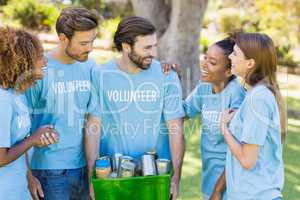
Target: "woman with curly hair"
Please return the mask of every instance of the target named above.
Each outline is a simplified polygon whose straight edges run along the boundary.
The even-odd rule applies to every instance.
[[[43,77],[42,67],[46,64],[43,54],[43,49],[38,39],[33,35],[25,31],[0,27],[0,178],[0,199],[13,200],[24,200],[31,199],[30,194],[27,188],[26,171],[26,161],[25,152],[33,146],[45,146],[57,142],[58,138],[54,130],[49,126],[43,126],[34,133],[29,134],[31,125],[29,113],[26,102],[26,99],[23,93],[39,79]]]

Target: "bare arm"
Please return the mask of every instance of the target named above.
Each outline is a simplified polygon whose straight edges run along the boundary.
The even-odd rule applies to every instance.
[[[224,170],[218,179],[214,189],[214,191],[221,193],[223,193],[226,187],[226,183],[225,170]]]
[[[209,200],[221,200],[222,198],[223,193],[226,187],[226,183],[225,170],[224,170],[218,179],[214,188],[214,190]]]
[[[172,175],[171,187],[175,187],[173,189],[173,199],[176,199],[178,194],[179,188],[179,184],[181,176],[181,172],[183,161],[185,149],[185,142],[183,130],[183,120],[181,117],[180,119],[176,119],[167,121],[167,125],[169,132],[170,147],[171,153],[172,161],[174,172],[173,177]]]
[[[24,140],[20,143],[12,147],[8,148],[0,148],[0,167],[2,167],[14,161],[20,157],[22,155],[29,149],[34,145],[33,141],[30,137]]]
[[[256,164],[257,158],[258,158],[259,150],[260,149],[259,145],[251,144],[242,144],[237,141],[232,135],[230,131],[227,126],[230,120],[231,120],[235,113],[233,112],[228,111],[224,111],[222,114],[221,125],[220,129],[224,136],[224,138],[234,156],[238,159],[240,163],[244,168],[249,170],[253,168]]]
[[[58,141],[58,137],[55,134],[53,129],[48,127],[49,126],[44,126],[37,130],[37,132],[31,135],[30,136],[19,143],[9,148],[0,148],[0,167],[2,167],[16,160],[17,159],[33,146],[45,146],[51,144],[52,144]],[[47,136],[45,136],[45,133],[47,133]]]
[[[241,144],[238,142],[236,140],[231,134],[227,128],[226,129],[224,135],[224,137],[230,149],[233,154],[239,161],[244,168],[250,170],[256,165],[257,157],[258,159],[259,149],[259,145],[249,144]]]
[[[101,124],[99,119],[95,117],[89,116],[88,117],[85,128],[85,138],[84,136],[85,153],[87,162],[87,166],[89,182],[90,184],[90,178],[91,178],[93,174],[93,170],[95,162],[99,154],[100,140],[101,135],[100,128]]]
[[[43,190],[41,184],[37,178],[33,176],[32,172],[31,172],[29,160],[27,152],[25,155],[26,157],[27,175],[28,184],[29,188],[29,190],[33,199],[34,200],[38,200],[41,198],[39,197],[44,198],[44,195]]]

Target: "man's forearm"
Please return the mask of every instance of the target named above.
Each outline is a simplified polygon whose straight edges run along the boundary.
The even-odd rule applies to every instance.
[[[170,148],[172,160],[173,167],[174,173],[173,177],[174,176],[179,179],[180,179],[185,149],[185,141],[183,131],[183,121],[180,117],[180,119],[171,120],[167,122],[167,124],[169,132]]]
[[[85,138],[84,142],[85,148],[85,152],[87,163],[88,176],[89,180],[93,174],[94,165],[97,158],[99,154],[100,140],[101,135],[100,130],[100,121],[96,118],[89,116],[86,123],[85,130]]]

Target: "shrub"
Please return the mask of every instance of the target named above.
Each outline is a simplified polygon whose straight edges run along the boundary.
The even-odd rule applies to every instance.
[[[295,61],[294,57],[291,52],[292,48],[291,45],[281,45],[283,46],[279,46],[276,48],[277,52],[278,60],[279,64],[284,66],[291,67],[296,67],[298,63]]]
[[[0,5],[6,5],[8,1],[9,0],[0,0]]]
[[[50,3],[42,2],[38,0],[10,0],[7,5],[3,8],[5,16],[17,21],[23,26],[30,29],[39,30],[45,30],[50,31],[53,26],[54,25],[59,14],[59,12],[57,8],[51,4]]]
[[[117,18],[107,19],[103,20],[101,24],[100,31],[100,36],[102,39],[106,39],[112,41],[113,39],[114,34],[121,19],[118,16]]]
[[[241,19],[240,16],[239,11],[238,9],[230,8],[225,8],[221,10],[220,9],[220,14],[218,19],[218,23],[220,31],[223,33],[230,33],[239,29],[241,29],[242,25]]]

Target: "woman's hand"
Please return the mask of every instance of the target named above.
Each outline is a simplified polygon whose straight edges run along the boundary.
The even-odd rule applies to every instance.
[[[40,182],[37,178],[33,176],[31,172],[27,172],[28,187],[30,192],[33,199],[34,200],[40,200],[40,198],[44,198],[44,193]]]
[[[163,73],[165,74],[169,74],[171,71],[172,70],[173,70],[177,73],[179,78],[181,78],[182,73],[181,68],[179,65],[175,64],[171,64],[163,62],[161,62],[161,65],[163,69]]]
[[[232,109],[228,109],[226,110],[221,113],[220,126],[220,128],[223,135],[225,131],[224,131],[227,127],[229,123],[235,114],[236,112],[237,111]]]
[[[47,125],[39,128],[35,133],[30,136],[30,139],[33,145],[34,146],[43,147],[48,145],[57,143],[59,139],[58,135],[54,128],[49,125]]]

